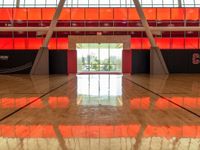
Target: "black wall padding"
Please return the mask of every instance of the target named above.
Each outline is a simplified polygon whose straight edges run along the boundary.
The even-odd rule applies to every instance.
[[[161,50],[163,56],[167,66],[170,73],[200,73],[200,63],[198,64],[194,64],[193,61],[193,56],[194,54],[198,54],[200,57],[200,50]],[[133,50],[132,55],[133,60],[132,61],[132,73],[149,73],[150,67],[150,51],[140,50],[137,51]]]
[[[56,50],[54,51],[50,51],[49,56],[49,62],[50,70],[50,74],[67,74],[67,51],[65,50]]]
[[[193,64],[193,55],[194,53],[198,53],[200,56],[200,51],[196,50],[163,50],[162,53],[165,60],[170,73],[200,73],[200,64]]]
[[[149,73],[150,71],[150,51],[148,50],[133,50],[132,53],[132,72],[133,74],[140,73]]]
[[[197,51],[193,50],[191,51],[189,51],[189,72],[192,73],[200,73],[200,63],[197,64],[193,64],[192,61],[193,63],[192,58],[193,60],[193,55],[194,53],[199,55],[200,57],[200,50],[195,50]],[[200,62],[200,59],[198,59],[199,61]]]
[[[162,53],[167,66],[170,73],[185,73],[189,72],[189,60],[188,51],[186,50],[164,50],[166,51],[161,51]]]
[[[32,50],[1,50],[0,53],[0,68],[1,72],[7,71],[7,70],[11,70],[10,73],[26,74],[30,73],[31,67],[24,69],[20,66],[25,66],[27,64],[33,63],[35,59],[37,52],[38,51]],[[15,69],[18,71],[13,72],[12,69],[18,68],[22,68],[22,70],[20,69]],[[6,72],[8,73],[10,72]]]

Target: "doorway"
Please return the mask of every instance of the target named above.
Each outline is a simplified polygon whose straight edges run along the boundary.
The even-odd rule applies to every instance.
[[[123,43],[78,43],[76,44],[77,56],[77,72],[80,73],[122,73],[122,57]]]

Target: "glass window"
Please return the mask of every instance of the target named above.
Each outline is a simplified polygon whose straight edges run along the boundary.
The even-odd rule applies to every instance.
[[[15,6],[15,2],[14,4],[15,0],[4,0],[3,3],[4,1],[4,5],[2,6],[7,7],[11,7]]]
[[[66,0],[65,5],[65,7],[134,7],[134,5],[133,0]],[[56,7],[59,1],[60,0],[20,0],[20,7]],[[178,0],[139,0],[140,4],[141,2],[142,7],[178,7]],[[200,5],[200,0],[181,0],[182,4],[182,7],[199,7]],[[16,7],[16,4],[17,0],[0,0],[0,6],[3,7]]]
[[[77,58],[78,64],[78,71],[79,73],[84,72],[122,72],[122,54],[123,44],[121,43],[100,43],[102,44],[94,43],[79,43],[75,46],[77,46],[77,54],[78,60]]]

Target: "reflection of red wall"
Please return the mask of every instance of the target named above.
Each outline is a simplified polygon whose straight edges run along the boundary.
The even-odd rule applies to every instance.
[[[58,127],[61,133],[64,138],[117,138],[121,137],[126,138],[136,137],[140,131],[141,129],[141,125],[139,124],[121,125],[95,125],[65,125],[59,124]],[[3,124],[1,125],[0,126],[0,136],[4,138],[4,137],[9,138],[55,138],[56,134],[53,126],[51,125],[9,125]],[[161,125],[154,125],[148,124],[144,131],[143,137],[147,138],[150,137],[164,137],[169,139],[174,137],[179,138],[199,138],[200,136],[200,126],[196,125],[179,125],[181,126],[173,125],[167,125],[169,126]]]
[[[77,72],[77,51],[75,50],[69,50],[68,52],[67,50],[67,55],[68,69],[68,73],[71,74],[69,73],[73,74],[76,74]]]
[[[130,50],[123,50],[122,55],[122,73],[131,73],[132,67],[132,51]]]

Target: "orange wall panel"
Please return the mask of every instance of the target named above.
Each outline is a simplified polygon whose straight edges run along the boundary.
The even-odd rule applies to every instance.
[[[127,20],[128,18],[128,13],[127,8],[114,8],[114,20]]]
[[[66,38],[57,38],[57,48],[58,50],[63,49],[67,50],[68,48],[68,39]]]
[[[43,7],[42,12],[42,20],[52,20],[53,18],[54,13],[55,14],[56,9],[54,8],[46,8],[44,9]]]
[[[22,49],[22,50],[26,49],[26,43],[27,39],[25,38],[15,38],[14,41],[14,49]]]
[[[131,38],[131,49],[135,49],[140,50],[142,49],[142,39],[140,38]]]
[[[56,50],[57,48],[57,39],[55,38],[51,38],[49,42],[48,47],[50,49]]]
[[[27,41],[28,41],[27,44],[28,42],[27,49],[35,49],[39,50],[42,45],[42,40],[44,39],[40,38],[28,38]]]
[[[16,20],[27,20],[27,9],[25,8],[13,8],[13,19]]]
[[[171,41],[172,39],[172,43],[171,48],[174,49],[185,49],[185,42],[184,38],[172,38]]]
[[[85,18],[85,13],[84,8],[71,8],[71,19],[74,20],[84,20]]]
[[[198,49],[199,47],[199,39],[197,38],[185,38],[185,48],[188,49]]]
[[[42,12],[41,8],[28,8],[27,13],[28,11],[28,20],[41,20],[42,18]]]
[[[136,10],[135,8],[128,8],[128,20],[140,20]]]
[[[143,10],[147,20],[155,20],[156,18],[156,9],[154,8],[143,8]]]
[[[170,8],[157,8],[157,20],[170,20]]]
[[[161,49],[170,49],[171,42],[170,38],[156,38],[155,41],[156,39],[157,46]]]
[[[12,10],[11,8],[6,9],[8,8],[1,8],[0,11],[0,20],[12,20],[13,19]]]
[[[186,8],[185,12],[186,10],[185,14],[186,12],[186,20],[198,20],[199,18],[199,9],[197,8]]]
[[[11,38],[0,38],[0,50],[3,50],[1,49],[5,50],[5,49],[9,50],[13,49],[13,39]]]
[[[86,18],[84,19],[89,20],[98,20],[99,18],[99,9],[95,8],[86,8],[85,11],[85,16]]]
[[[171,20],[184,20],[185,16],[185,9],[183,8],[171,8]]]
[[[100,11],[100,20],[113,20],[113,16],[114,18],[113,13],[113,8],[101,8]]]
[[[70,20],[71,18],[70,19],[71,13],[71,12],[70,8],[63,8],[59,18],[59,20]]]
[[[150,49],[151,46],[149,41],[148,38],[142,38],[142,49]]]

